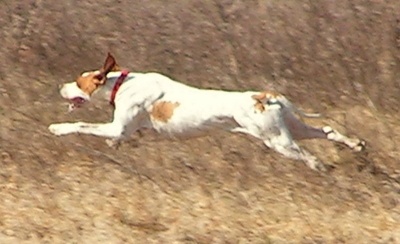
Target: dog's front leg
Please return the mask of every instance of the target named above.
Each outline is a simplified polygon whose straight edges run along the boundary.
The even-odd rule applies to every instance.
[[[114,110],[113,121],[109,123],[87,123],[83,122],[69,123],[65,123],[51,124],[49,127],[50,132],[58,136],[70,134],[74,133],[85,134],[90,134],[92,135],[110,138],[118,142],[124,135],[128,124],[135,118],[140,119],[137,115],[140,111],[140,106],[134,107],[129,107],[130,109],[123,107],[118,108],[118,107]],[[125,112],[129,110],[129,113]],[[134,123],[136,125],[140,124]],[[137,129],[135,126],[135,130]]]
[[[123,125],[115,121],[109,123],[86,123],[82,122],[70,123],[65,123],[53,124],[49,126],[50,132],[58,136],[74,133],[89,134],[103,137],[116,138],[121,137],[123,133],[124,127]]]

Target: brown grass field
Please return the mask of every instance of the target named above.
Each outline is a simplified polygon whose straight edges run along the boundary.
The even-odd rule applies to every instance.
[[[375,0],[339,0],[333,1],[263,0],[170,1],[158,0],[126,1],[29,0],[11,1],[0,0],[0,162],[0,243],[284,243],[400,243],[400,16],[400,2]],[[307,121],[316,125],[330,124],[345,133],[363,138],[369,143],[364,153],[352,153],[346,148],[324,141],[307,141],[300,144],[333,167],[325,174],[309,170],[303,163],[286,159],[246,136],[223,133],[187,141],[158,141],[158,136],[148,132],[135,136],[117,150],[108,148],[103,139],[91,136],[73,135],[57,138],[47,131],[49,123],[80,120],[98,122],[110,120],[112,109],[106,104],[93,104],[71,114],[66,113],[66,105],[57,92],[57,85],[74,79],[82,72],[100,67],[108,50],[112,52],[121,66],[137,72],[158,71],[184,83],[206,88],[237,90],[253,90],[276,89],[305,110],[324,113],[324,118]]]

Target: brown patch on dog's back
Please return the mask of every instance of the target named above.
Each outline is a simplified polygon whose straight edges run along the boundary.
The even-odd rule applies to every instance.
[[[267,100],[271,98],[275,98],[281,96],[281,94],[275,91],[263,91],[258,94],[254,95],[252,95],[252,98],[258,101],[262,101]]]
[[[254,104],[254,108],[259,111],[261,112],[265,111],[265,107],[264,105],[267,100],[272,98],[276,98],[280,96],[281,96],[281,94],[275,91],[263,91],[258,94],[252,95],[252,98],[257,102]]]
[[[153,119],[159,121],[167,123],[170,118],[171,118],[173,114],[175,109],[180,105],[178,102],[171,102],[163,101],[161,102],[157,102],[153,104],[153,107],[150,114]]]
[[[258,100],[254,106],[255,109],[261,112],[264,112],[265,110],[265,108],[263,104],[259,101]]]

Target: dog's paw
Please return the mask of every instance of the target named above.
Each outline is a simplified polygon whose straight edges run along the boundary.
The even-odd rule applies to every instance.
[[[327,170],[324,163],[323,163],[318,159],[315,157],[311,155],[309,155],[304,162],[307,166],[313,170],[322,172],[326,172]]]
[[[120,141],[119,139],[114,138],[112,139],[106,139],[105,141],[107,145],[111,148],[115,149],[119,149],[117,148],[119,147],[121,142]]]
[[[62,123],[58,124],[51,124],[48,128],[51,133],[58,136],[65,135],[71,133],[75,131],[73,124],[67,123]]]
[[[358,138],[358,142],[354,144],[356,145],[352,147],[352,150],[356,152],[360,152],[365,150],[366,146],[366,142],[363,140],[359,140]]]

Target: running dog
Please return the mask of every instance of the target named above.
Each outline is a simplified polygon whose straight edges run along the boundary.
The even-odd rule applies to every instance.
[[[69,101],[69,112],[91,101],[95,101],[99,99],[106,99],[115,107],[112,122],[106,123],[87,123],[83,122],[51,124],[49,128],[50,132],[58,136],[74,133],[89,134],[108,138],[107,143],[111,146],[115,145],[136,131],[143,128],[150,128],[169,137],[182,139],[209,134],[216,130],[223,130],[248,134],[263,141],[265,145],[289,158],[303,161],[307,166],[314,170],[325,170],[324,164],[308,152],[297,145],[294,140],[318,138],[325,139],[344,144],[356,152],[364,149],[365,141],[355,138],[349,138],[328,126],[317,128],[307,125],[298,119],[295,114],[306,117],[315,117],[317,114],[307,114],[299,110],[282,95],[273,91],[227,91],[195,88],[173,80],[168,77],[158,73],[136,73],[120,70],[113,56],[109,53],[102,68],[92,71],[85,72],[73,82],[61,85],[60,93],[63,98]]]

